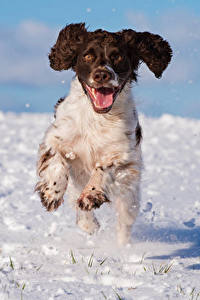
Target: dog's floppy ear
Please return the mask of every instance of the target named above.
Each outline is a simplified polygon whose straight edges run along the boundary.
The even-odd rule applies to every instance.
[[[130,56],[134,56],[136,53],[140,61],[145,62],[150,70],[154,73],[157,78],[160,78],[163,72],[168,65],[171,59],[172,55],[172,51],[168,42],[164,40],[161,36],[157,35],[147,32],[136,32],[130,29],[122,31],[124,38],[129,50]]]
[[[62,29],[59,34],[56,43],[51,49],[51,51],[49,55],[50,64],[51,68],[58,71],[65,70],[66,70],[75,66],[78,52],[83,41],[87,34],[87,31],[85,27],[85,23],[81,23],[77,24],[71,24]]]
[[[154,73],[157,78],[160,78],[164,70],[165,70],[169,63],[171,59],[172,55],[172,51],[167,41],[163,40],[163,38],[158,35],[152,34],[148,32],[145,32],[141,33],[137,33],[138,37],[138,53],[141,60],[145,62],[150,70]]]

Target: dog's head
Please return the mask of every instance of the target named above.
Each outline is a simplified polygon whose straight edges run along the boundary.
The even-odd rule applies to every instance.
[[[114,33],[111,33],[100,29],[93,32],[88,32],[83,22],[79,24],[70,24],[60,31],[58,38],[49,55],[50,65],[53,69],[59,71],[71,68],[75,71],[82,86],[92,103],[94,110],[99,113],[104,113],[110,110],[117,96],[122,90],[125,85],[128,81],[137,80],[137,70],[140,62],[145,62],[150,70],[154,73],[157,78],[160,78],[163,72],[171,60],[172,51],[167,41],[163,40],[160,36],[146,32],[141,33],[130,29]]]

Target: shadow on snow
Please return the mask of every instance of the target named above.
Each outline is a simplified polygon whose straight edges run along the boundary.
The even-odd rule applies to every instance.
[[[148,257],[150,259],[171,259],[176,257],[187,258],[194,258],[200,256],[200,227],[196,227],[191,229],[169,228],[156,228],[151,225],[145,225],[141,226],[136,226],[141,228],[137,231],[137,227],[133,234],[133,238],[136,239],[149,242],[161,242],[170,244],[187,243],[189,244],[187,248],[180,249],[176,250],[169,255],[165,255]],[[200,264],[194,265],[194,269],[200,269]],[[192,265],[191,268],[192,270]]]

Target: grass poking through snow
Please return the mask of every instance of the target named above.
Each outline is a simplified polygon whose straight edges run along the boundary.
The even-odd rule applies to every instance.
[[[172,269],[173,263],[172,261],[171,263],[167,264],[169,263],[165,264],[162,264],[158,266],[156,266],[153,262],[151,266],[152,267],[149,267],[143,266],[144,271],[147,272],[148,270],[152,270],[154,275],[163,275],[169,273],[169,271]]]
[[[12,270],[14,270],[14,264],[12,259],[11,258],[10,256],[9,258],[10,264],[9,264]]]
[[[95,276],[96,274],[96,277],[99,272],[99,270],[103,265],[106,262],[107,258],[107,257],[103,259],[99,262],[99,260],[95,259],[94,254],[94,252],[92,253],[86,262],[84,257],[82,255],[82,257],[78,262],[78,260],[75,256],[74,252],[71,249],[69,253],[70,257],[70,260],[71,264],[83,264],[84,266],[84,268],[89,275],[89,269],[95,269]],[[103,275],[103,272],[99,273],[102,275]],[[110,269],[108,273],[109,275],[110,271]]]
[[[113,290],[116,295],[118,300],[123,300],[119,294],[113,289]]]
[[[163,265],[162,263],[161,265],[157,267],[153,264],[152,263],[152,267],[154,275],[163,275],[168,273],[171,269],[173,265],[173,261],[172,263]]]
[[[194,286],[189,294],[189,296],[187,291],[186,293],[186,291],[180,284],[178,285],[177,286],[177,290],[180,295],[184,296],[185,299],[187,299],[186,297],[188,296],[189,297],[188,300],[200,300],[200,291],[196,291],[196,289]]]
[[[94,253],[92,253],[89,259],[88,263],[88,267],[91,268],[93,264],[94,257]]]
[[[72,250],[70,250],[70,253],[72,264],[76,264],[77,262],[75,259],[74,255]]]

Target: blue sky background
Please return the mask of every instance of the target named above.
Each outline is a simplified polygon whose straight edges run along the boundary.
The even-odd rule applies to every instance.
[[[53,111],[53,106],[60,97],[67,94],[73,73],[69,71],[57,72],[50,69],[48,62],[48,53],[50,48],[56,40],[58,32],[68,23],[86,22],[90,30],[101,28],[111,31],[116,31],[127,28],[131,28],[140,31],[148,31],[159,34],[169,41],[174,53],[173,59],[169,67],[164,73],[162,79],[157,80],[144,64],[140,67],[138,84],[133,87],[133,92],[139,110],[151,116],[158,116],[164,113],[169,113],[186,117],[200,118],[200,95],[199,91],[200,83],[200,1],[190,0],[141,0],[107,1],[103,0],[99,1],[36,0],[32,1],[18,0],[9,1],[5,0],[0,0],[0,110],[19,112],[48,112]]]

